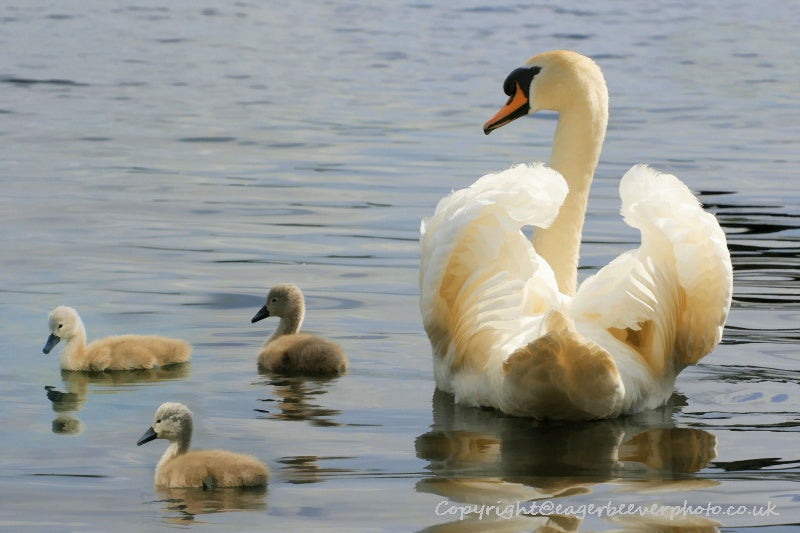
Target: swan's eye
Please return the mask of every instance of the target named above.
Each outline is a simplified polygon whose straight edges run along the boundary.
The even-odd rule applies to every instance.
[[[515,95],[517,84],[525,92],[526,96],[531,83],[534,77],[541,71],[541,67],[537,66],[535,66],[528,68],[518,68],[511,72],[506,79],[503,86],[504,91],[511,99]]]
[[[510,97],[513,97],[516,89],[516,85],[517,75],[519,69],[517,69],[508,76],[504,82],[503,87],[504,93]]]

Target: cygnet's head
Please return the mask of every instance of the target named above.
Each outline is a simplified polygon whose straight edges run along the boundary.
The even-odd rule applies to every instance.
[[[49,326],[50,334],[43,349],[44,354],[48,354],[57,343],[62,339],[68,342],[72,338],[84,330],[83,324],[76,310],[70,307],[64,306],[59,306],[52,310],[49,316]]]
[[[266,303],[256,314],[250,322],[254,323],[268,317],[275,316],[280,318],[297,316],[298,314],[302,317],[304,310],[304,304],[302,291],[296,286],[292,284],[278,284],[271,288],[266,299]]]
[[[153,424],[137,442],[139,446],[155,439],[166,439],[171,441],[175,441],[190,438],[192,430],[192,414],[186,405],[175,402],[164,402],[157,410],[154,416]]]

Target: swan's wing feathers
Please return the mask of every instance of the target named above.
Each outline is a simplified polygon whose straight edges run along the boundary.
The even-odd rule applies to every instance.
[[[653,258],[657,257],[652,245],[660,246],[660,239],[652,236],[658,235],[669,241],[674,260],[674,273],[680,288],[678,292],[678,322],[676,330],[675,348],[681,367],[695,363],[718,344],[730,307],[732,292],[732,267],[725,235],[716,218],[703,210],[700,203],[683,183],[674,176],[660,173],[643,165],[637,165],[627,172],[619,186],[623,202],[623,214],[628,222],[642,231],[642,250]]]
[[[714,348],[719,341],[729,309],[732,290],[732,270],[724,233],[713,216],[703,211],[698,201],[685,185],[673,176],[659,173],[643,165],[636,165],[621,180],[622,214],[630,225],[640,230],[642,238],[641,247],[622,255],[583,283],[572,303],[571,313],[577,322],[586,321],[605,328],[615,337],[635,350],[654,373],[676,372],[689,364],[693,364]]]
[[[456,370],[465,365],[478,369],[494,351],[490,347],[501,345],[511,336],[516,335],[523,317],[550,307],[556,298],[557,290],[552,270],[535,252],[530,242],[520,230],[523,225],[548,226],[555,217],[567,191],[566,184],[560,174],[542,165],[518,165],[506,171],[482,177],[470,187],[457,191],[440,201],[433,216],[422,224],[420,271],[420,306],[425,327],[437,356],[452,353],[451,369]]]
[[[656,282],[647,262],[642,263],[633,252],[625,252],[606,266],[597,274],[584,281],[571,305],[572,315],[602,323],[606,327],[627,327],[650,318],[659,306],[659,296],[656,292]]]

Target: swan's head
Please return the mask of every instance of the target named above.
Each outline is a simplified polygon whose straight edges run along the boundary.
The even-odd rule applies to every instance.
[[[304,309],[303,295],[301,290],[297,286],[290,284],[279,284],[271,288],[266,299],[266,303],[262,307],[251,320],[251,324],[268,317],[273,316],[281,318],[294,317],[298,315],[302,316]]]
[[[191,437],[192,429],[192,414],[186,405],[175,402],[167,402],[160,405],[154,416],[153,423],[137,442],[139,446],[155,439],[166,439],[172,441],[186,440]]]
[[[564,50],[556,50],[539,54],[528,60],[524,66],[516,69],[509,74],[504,83],[504,91],[509,97],[507,102],[484,126],[484,131],[487,135],[492,131],[505,125],[514,120],[527,114],[542,110],[561,112],[579,103],[588,103],[602,109],[607,108],[607,89],[602,73],[594,61],[578,53]]]
[[[73,337],[85,330],[82,322],[76,310],[70,307],[64,306],[59,306],[52,310],[48,318],[50,334],[43,349],[44,354],[48,354],[62,339],[68,342]]]

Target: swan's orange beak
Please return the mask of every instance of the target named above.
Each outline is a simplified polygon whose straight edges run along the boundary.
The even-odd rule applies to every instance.
[[[510,96],[507,102],[490,120],[485,123],[483,132],[487,135],[492,131],[507,124],[516,119],[527,114],[530,109],[529,99],[517,82],[514,94]]]

